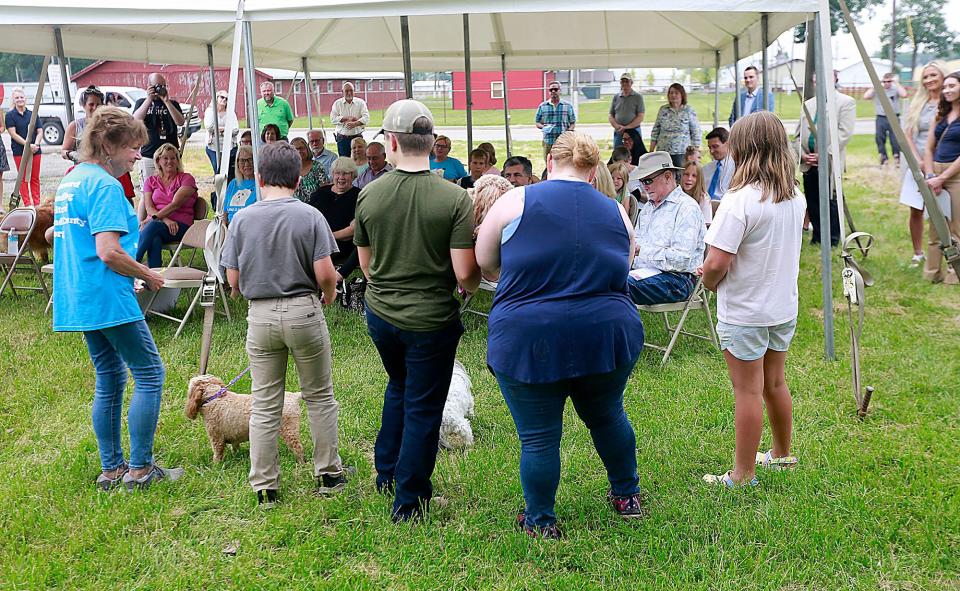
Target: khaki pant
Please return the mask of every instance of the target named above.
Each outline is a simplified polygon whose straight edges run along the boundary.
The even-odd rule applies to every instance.
[[[303,400],[306,405],[313,445],[314,476],[341,473],[342,466],[338,451],[338,404],[334,397],[332,379],[331,344],[320,301],[316,295],[250,301],[246,348],[251,369],[253,399],[249,426],[251,468],[248,480],[255,491],[279,488],[278,439],[284,399],[288,353],[292,355],[296,364]]]
[[[924,279],[936,282],[942,281],[949,284],[958,284],[958,279],[952,268],[948,268],[945,274],[943,270],[943,255],[940,249],[936,232],[931,221],[929,225],[929,237],[926,260],[923,275]],[[952,220],[948,221],[948,226],[951,234],[955,237],[960,238],[960,173],[949,179],[944,185],[944,189],[951,195]],[[940,163],[934,162],[934,173],[939,174],[949,167],[950,163]]]

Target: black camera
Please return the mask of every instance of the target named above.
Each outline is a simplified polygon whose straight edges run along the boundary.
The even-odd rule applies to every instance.
[[[161,97],[167,97],[167,86],[163,84],[158,84],[151,87],[157,95]]]

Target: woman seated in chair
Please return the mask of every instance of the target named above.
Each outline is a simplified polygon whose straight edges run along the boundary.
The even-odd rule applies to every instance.
[[[339,251],[330,255],[338,275],[338,283],[348,277],[358,267],[358,257],[356,247],[353,242],[356,204],[360,189],[352,185],[357,175],[357,164],[349,157],[342,156],[336,159],[332,166],[333,183],[324,185],[315,190],[306,202],[317,209],[328,222]]]
[[[321,163],[313,159],[313,155],[306,140],[302,138],[294,138],[290,142],[293,147],[297,149],[301,157],[301,176],[300,183],[294,195],[298,199],[304,202],[308,202],[311,196],[320,188],[331,183]]]
[[[712,221],[713,215],[713,210],[709,194],[707,193],[703,170],[700,164],[689,160],[684,166],[681,175],[681,187],[683,191],[697,202],[703,215],[706,226],[709,227]]]
[[[178,148],[168,143],[159,147],[154,155],[157,173],[147,179],[144,185],[143,203],[147,217],[140,222],[140,238],[135,260],[141,261],[146,253],[149,267],[158,268],[162,266],[162,251],[164,244],[181,240],[183,236],[194,221],[194,206],[198,197],[196,182],[193,176],[184,171]]]
[[[229,224],[232,220],[234,215],[241,209],[255,202],[257,195],[254,175],[253,152],[251,146],[238,146],[235,169],[235,178],[231,180],[227,186],[224,207],[225,221]]]

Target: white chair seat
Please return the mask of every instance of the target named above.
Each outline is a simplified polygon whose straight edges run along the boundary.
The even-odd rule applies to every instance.
[[[54,267],[52,263],[44,264],[41,268],[41,272],[46,274],[50,274],[52,275],[54,271]]]
[[[702,277],[698,279],[687,300],[678,302],[636,306],[639,312],[662,314],[663,319],[666,330],[671,336],[667,347],[648,342],[644,342],[646,347],[664,352],[661,362],[661,366],[666,363],[678,339],[681,334],[712,342],[715,347],[719,350],[719,343],[710,308],[708,293],[702,284]],[[709,329],[709,334],[705,335],[686,331],[683,328],[688,316],[691,311],[701,311],[705,314]],[[676,326],[671,326],[668,314],[677,312],[682,313]]]

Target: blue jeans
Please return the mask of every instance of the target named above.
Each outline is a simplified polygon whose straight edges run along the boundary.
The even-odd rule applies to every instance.
[[[646,305],[680,302],[688,299],[695,284],[692,275],[684,273],[670,272],[663,272],[648,278],[639,280],[629,276],[627,282],[630,296],[635,305]]]
[[[206,147],[205,150],[212,167],[214,174],[219,174],[219,162],[216,151],[210,147]],[[237,148],[235,145],[231,151],[229,160],[228,179],[228,183],[234,176],[234,171]]]
[[[521,444],[520,476],[525,502],[525,521],[542,527],[556,522],[554,510],[556,492],[560,478],[560,447],[564,406],[568,395],[572,400],[577,414],[590,431],[597,452],[606,469],[611,490],[614,495],[625,496],[639,492],[636,455],[636,437],[623,407],[623,391],[637,360],[633,360],[607,373],[572,378],[546,384],[525,384],[504,375],[495,376],[515,423]]]
[[[351,154],[351,141],[357,137],[362,137],[361,135],[343,136],[336,134],[335,139],[339,156],[345,156],[349,157]]]
[[[188,225],[178,222],[178,232],[174,235],[170,233],[165,223],[159,219],[148,223],[141,229],[135,260],[142,261],[143,255],[147,253],[148,266],[152,268],[158,268],[162,266],[162,249],[164,244],[182,239],[189,227]]]
[[[141,320],[108,328],[83,332],[96,375],[96,383],[92,411],[92,420],[103,470],[113,470],[125,462],[121,439],[121,424],[123,397],[126,385],[128,367],[134,378],[135,386],[127,417],[130,440],[130,468],[142,468],[153,464],[153,446],[160,408],[165,371],[155,343],[145,321]]]
[[[380,318],[368,308],[366,312],[368,331],[378,351],[388,376],[382,414],[382,423],[375,442],[375,462],[378,491],[394,485],[395,493],[392,513],[394,520],[403,520],[422,515],[432,495],[431,476],[435,466],[442,415],[452,375],[457,346],[464,329],[459,319],[438,330],[420,332],[403,330]]]

